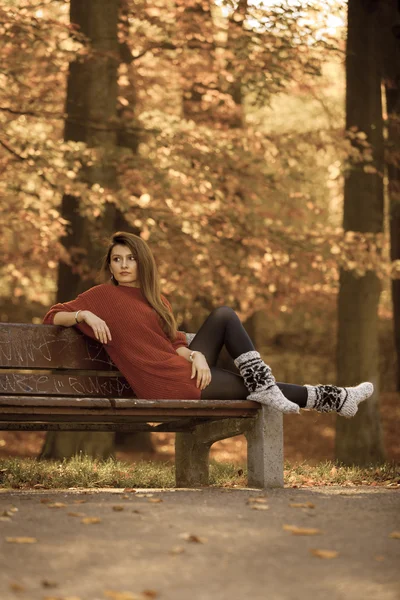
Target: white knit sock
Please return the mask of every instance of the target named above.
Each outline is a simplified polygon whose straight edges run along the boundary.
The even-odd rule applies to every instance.
[[[283,413],[300,413],[300,407],[286,398],[276,384],[270,368],[261,358],[260,354],[256,351],[250,351],[241,355],[233,361],[238,368],[246,386],[250,393],[246,398],[274,408]]]
[[[363,382],[357,386],[344,388],[330,385],[320,385],[314,386],[306,385],[308,395],[306,409],[314,409],[320,412],[330,412],[335,411],[340,415],[349,418],[353,417],[357,413],[358,405],[372,395],[374,390],[373,384],[369,382]]]

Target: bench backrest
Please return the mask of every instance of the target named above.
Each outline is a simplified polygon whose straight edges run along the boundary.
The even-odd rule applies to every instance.
[[[76,329],[49,325],[18,324],[0,323],[0,393],[11,395],[35,395],[101,397],[134,397],[133,391],[109,358],[102,345],[84,335]]]

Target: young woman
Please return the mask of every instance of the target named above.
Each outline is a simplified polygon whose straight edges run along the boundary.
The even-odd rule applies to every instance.
[[[54,305],[45,316],[44,323],[66,326],[75,326],[85,334],[101,342],[112,360],[129,383],[138,398],[147,399],[250,399],[275,408],[283,413],[299,413],[300,408],[314,409],[321,412],[335,411],[345,417],[355,416],[359,403],[373,394],[373,384],[366,382],[352,388],[342,388],[330,385],[304,386],[276,383],[270,368],[261,358],[235,312],[229,307],[220,307],[211,312],[188,347],[185,334],[178,332],[170,304],[160,292],[159,276],[151,250],[141,238],[130,233],[118,232],[113,235],[103,265],[103,271],[111,280],[107,283],[96,286],[81,294],[73,301]],[[216,367],[217,358],[224,344],[239,370],[240,375]]]

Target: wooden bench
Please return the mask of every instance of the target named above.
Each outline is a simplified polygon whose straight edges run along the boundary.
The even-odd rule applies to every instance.
[[[0,328],[0,430],[41,431],[176,432],[175,459],[177,488],[208,485],[209,449],[214,442],[240,434],[245,434],[248,448],[248,485],[255,487],[283,487],[283,426],[281,413],[248,400],[204,400],[138,399],[110,359],[101,345],[82,334],[74,328],[46,325],[16,324],[1,323]]]

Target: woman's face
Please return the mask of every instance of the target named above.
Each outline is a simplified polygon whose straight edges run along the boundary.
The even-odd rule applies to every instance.
[[[112,249],[110,257],[110,271],[119,285],[133,287],[140,287],[140,284],[138,280],[138,273],[137,262],[130,249],[124,245],[117,244]]]

